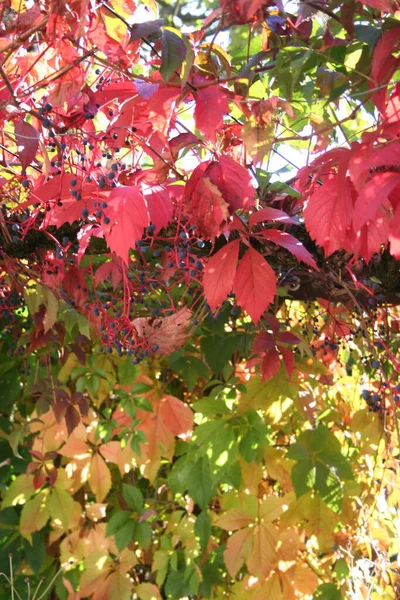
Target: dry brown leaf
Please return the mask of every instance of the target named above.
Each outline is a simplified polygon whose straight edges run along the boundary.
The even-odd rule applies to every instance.
[[[150,352],[162,355],[169,355],[178,350],[185,344],[188,337],[188,328],[191,322],[192,312],[186,308],[182,308],[174,314],[170,316],[162,318],[148,318],[142,317],[134,319],[132,323],[140,337],[144,338],[150,347]]]

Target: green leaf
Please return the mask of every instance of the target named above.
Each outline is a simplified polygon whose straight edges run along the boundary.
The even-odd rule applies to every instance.
[[[195,531],[196,535],[199,539],[200,547],[204,550],[207,546],[211,533],[211,522],[210,518],[207,513],[203,511],[197,516],[195,524]]]
[[[349,568],[346,562],[343,558],[340,558],[336,563],[333,570],[338,579],[342,581],[346,579],[349,573]]]
[[[208,461],[204,456],[196,462],[191,464],[190,475],[187,482],[187,485],[189,493],[195,502],[204,510],[207,506],[212,497],[213,493],[212,479]]]
[[[137,522],[136,525],[134,535],[135,540],[143,550],[146,550],[149,546],[151,542],[152,536],[152,530],[150,524],[144,521],[142,522]]]
[[[128,356],[126,359],[118,363],[118,375],[119,381],[121,385],[126,386],[134,383],[138,376],[139,370],[137,366],[132,364],[132,358]]]
[[[332,468],[340,479],[345,480],[353,480],[354,478],[351,466],[347,458],[343,456],[340,452],[327,452],[323,451],[322,453],[318,454],[318,459],[325,464]]]
[[[221,337],[214,335],[203,337],[201,343],[201,348],[205,355],[206,361],[215,374],[219,373],[232,357],[239,344],[239,336],[227,336]]]
[[[131,514],[130,511],[116,511],[111,517],[107,524],[106,529],[106,535],[107,537],[115,534],[119,529],[125,525],[130,518]]]
[[[303,460],[294,465],[291,472],[291,477],[293,485],[297,498],[299,498],[307,493],[311,489],[315,486],[315,468],[313,463],[310,459],[308,460]]]
[[[286,455],[286,458],[293,460],[308,460],[310,455],[306,447],[301,444],[297,442],[290,446]]]
[[[204,362],[195,356],[189,355],[185,355],[172,362],[171,367],[187,385],[189,391],[192,391],[196,384],[199,377],[205,379],[209,379],[209,372],[207,367]]]
[[[184,598],[189,596],[191,592],[190,586],[189,582],[185,578],[185,572],[181,570],[179,571],[171,571],[168,575],[165,585],[165,591],[167,595],[167,598],[175,600],[179,598]]]
[[[179,69],[186,57],[187,51],[186,45],[180,33],[176,29],[164,27],[162,35],[162,56],[160,72],[164,82],[168,82],[174,73]]]
[[[24,540],[24,550],[25,558],[31,568],[36,576],[40,573],[43,563],[45,555],[45,547],[43,535],[38,532],[32,533],[32,547],[27,540]]]
[[[197,413],[201,413],[205,416],[215,416],[219,414],[222,415],[230,413],[230,410],[222,399],[208,397],[204,397],[198,401],[191,404],[191,408]]]
[[[124,525],[115,532],[114,536],[116,545],[119,551],[122,551],[129,543],[129,542],[133,540],[135,535],[137,523],[132,520],[127,520]]]
[[[331,583],[324,583],[318,587],[313,596],[313,600],[342,600],[342,595],[340,591],[335,584]]]
[[[140,492],[138,488],[130,484],[122,483],[123,496],[126,502],[131,509],[136,512],[140,512],[143,507],[144,502],[142,493]]]
[[[3,409],[10,408],[22,393],[20,382],[20,373],[17,368],[13,368],[0,376],[0,405]]]
[[[152,386],[149,385],[141,382],[137,382],[139,383],[134,384],[131,390],[131,393],[135,395],[139,395],[147,392],[151,390]]]
[[[320,495],[329,507],[336,512],[340,511],[343,498],[343,487],[337,476],[326,466],[318,462],[316,465],[315,476],[315,486]]]

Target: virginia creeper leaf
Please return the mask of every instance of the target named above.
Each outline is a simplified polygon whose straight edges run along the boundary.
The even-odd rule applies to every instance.
[[[257,251],[250,247],[240,262],[234,281],[234,290],[237,302],[242,308],[248,312],[255,324],[257,324],[265,310],[272,301],[276,293],[276,279],[273,270],[264,258]]]

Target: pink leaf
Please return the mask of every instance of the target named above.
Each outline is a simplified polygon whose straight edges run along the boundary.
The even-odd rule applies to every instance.
[[[234,281],[234,290],[237,301],[248,313],[256,325],[262,315],[272,301],[276,293],[276,282],[275,273],[265,259],[257,251],[250,247],[240,262]]]
[[[194,115],[197,129],[203,133],[206,138],[215,143],[217,133],[220,129],[223,123],[223,116],[228,113],[229,109],[228,100],[225,92],[221,87],[215,86],[212,86],[198,89],[196,97],[196,106]]]
[[[34,159],[39,145],[39,132],[30,124],[20,119],[15,126],[15,135],[18,149],[18,153],[21,163],[22,168],[25,169],[29,166]]]
[[[382,203],[400,182],[400,174],[392,172],[375,173],[368,182],[362,187],[355,204],[353,222],[353,228],[355,232],[359,231],[366,222],[374,218],[378,210]]]
[[[271,379],[279,373],[280,367],[281,362],[280,357],[276,349],[272,347],[272,349],[268,351],[263,360],[261,364],[261,369],[262,377],[263,381],[267,381]]]
[[[206,299],[212,311],[224,301],[232,289],[236,271],[240,244],[239,240],[235,240],[222,248],[210,258],[205,268],[203,280],[204,292]]]
[[[318,270],[318,268],[314,259],[302,243],[293,236],[285,232],[275,229],[269,229],[261,232],[264,238],[288,250],[299,260]]]
[[[270,207],[267,207],[253,213],[250,217],[249,223],[250,227],[257,223],[265,221],[277,221],[281,223],[290,224],[297,224],[295,220],[290,217],[287,213],[281,210]]]
[[[129,260],[129,249],[134,246],[136,241],[142,238],[144,228],[148,226],[150,221],[147,207],[143,196],[135,186],[121,186],[112,190],[109,195],[107,203],[108,205],[104,212],[106,216],[110,219],[110,224],[103,227],[106,240],[109,247],[114,252],[127,264]]]

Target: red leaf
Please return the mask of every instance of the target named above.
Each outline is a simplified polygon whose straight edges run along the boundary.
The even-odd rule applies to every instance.
[[[288,331],[284,331],[286,332],[282,332],[278,337],[278,340],[283,343],[285,343],[295,345],[299,344],[302,341],[296,335]]]
[[[265,0],[221,0],[221,7],[224,13],[237,23],[242,24],[248,23],[253,17],[258,10],[265,4]]]
[[[286,372],[289,379],[290,379],[293,371],[294,365],[294,355],[292,351],[290,349],[280,345],[278,345],[279,350],[282,356]]]
[[[18,154],[20,159],[22,168],[25,169],[29,166],[35,157],[39,143],[39,132],[30,124],[20,119],[15,126],[15,133],[18,150]]]
[[[58,472],[56,467],[52,467],[48,472],[49,481],[50,487],[54,487],[56,481],[58,476]]]
[[[158,185],[150,187],[143,184],[143,194],[146,201],[151,223],[155,226],[157,231],[164,227],[166,227],[172,219],[173,213],[173,206],[168,189],[162,185]]]
[[[30,450],[30,454],[31,454],[33,458],[35,458],[39,461],[43,461],[43,454],[41,452],[33,450]]]
[[[261,364],[261,372],[263,381],[267,381],[271,379],[279,373],[280,367],[281,362],[280,357],[276,349],[272,347],[272,349],[268,351],[263,360]]]
[[[392,54],[399,42],[400,38],[400,25],[385,32],[376,45],[373,53],[371,74],[374,81],[370,81],[370,87],[375,88],[380,86],[389,82],[397,67],[398,61]],[[387,87],[382,88],[384,89],[379,89],[372,94],[371,99],[380,111],[383,112],[386,102]]]
[[[353,239],[350,239],[346,250],[355,254],[358,254],[368,262],[369,262],[374,254],[380,252],[382,245],[386,245],[388,240],[389,235],[390,215],[387,209],[382,205],[378,214],[373,221],[368,221],[354,237]]]
[[[235,240],[222,248],[210,258],[205,268],[203,277],[204,293],[211,310],[213,310],[224,301],[232,289],[236,271],[240,244],[239,240]]]
[[[254,340],[252,347],[251,353],[260,354],[258,353],[264,352],[275,347],[275,339],[270,333],[266,332],[262,332],[257,334]]]
[[[234,291],[236,295],[237,302],[246,310],[251,317],[256,325],[262,315],[272,301],[276,293],[276,280],[274,272],[265,259],[256,251],[250,247],[240,262],[234,281]]]
[[[302,243],[293,236],[285,232],[275,229],[269,229],[261,232],[264,238],[288,250],[299,260],[318,270],[318,268],[313,257],[303,245]]]
[[[149,215],[145,201],[139,190],[134,186],[121,186],[112,190],[109,195],[107,203],[108,205],[104,212],[106,216],[110,219],[110,224],[103,227],[106,240],[109,247],[115,253],[127,264],[129,260],[129,249],[134,246],[136,241],[142,238],[144,228],[149,225]]]
[[[320,246],[324,248],[326,255],[330,255],[337,250],[342,249],[346,239],[347,227],[350,226],[352,214],[352,199],[351,194],[352,190],[350,180],[346,179],[344,184],[340,185],[338,176],[331,174],[330,175],[321,177],[323,184],[311,194],[304,212],[306,226],[311,236]]]
[[[400,182],[400,174],[391,172],[375,173],[368,182],[362,187],[354,206],[353,228],[356,233],[366,222],[375,217],[378,210],[382,203]]]
[[[192,174],[185,188],[186,206],[186,210],[191,219],[191,222],[196,225],[198,236],[210,239],[220,234],[224,225],[227,221],[229,217],[229,207],[227,203],[224,199],[219,188],[210,179],[208,175],[209,169],[210,163],[206,162],[199,165]]]
[[[217,133],[220,129],[223,123],[223,116],[228,113],[229,109],[228,100],[225,91],[220,87],[214,85],[209,87],[201,88],[197,91],[196,100],[196,106],[194,115],[197,129],[203,133],[206,138],[215,143]]]
[[[46,474],[43,469],[39,469],[35,474],[33,481],[33,485],[35,490],[37,490],[43,486],[46,482],[47,478]]]
[[[222,193],[224,198],[234,210],[251,207],[254,204],[255,190],[248,170],[229,157],[221,154],[219,161],[221,171],[221,175],[218,180],[214,179],[214,174],[211,175],[211,181],[216,184]]]
[[[297,222],[293,219],[285,212],[281,210],[269,207],[267,207],[253,213],[250,217],[249,223],[250,227],[257,223],[265,221],[277,221],[281,223],[290,224],[297,224]]]
[[[361,3],[374,9],[376,9],[382,12],[389,13],[393,12],[393,8],[391,4],[390,0],[361,0]]]

